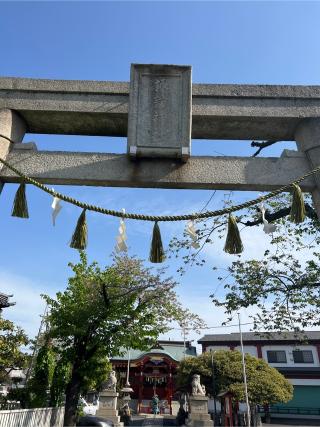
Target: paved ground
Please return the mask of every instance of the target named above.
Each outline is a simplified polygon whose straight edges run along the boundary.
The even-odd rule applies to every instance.
[[[154,417],[143,418],[145,417],[134,416],[130,425],[136,427],[160,427],[175,426],[175,419],[165,419],[161,417],[153,418]],[[320,426],[320,420],[309,420],[308,424],[300,424],[299,420],[295,420],[291,423],[285,419],[283,424],[269,424],[263,423],[262,426],[265,427],[294,427],[298,426],[303,427]]]
[[[316,426],[320,426],[320,419],[313,419],[315,418],[309,419],[304,419],[294,418],[290,419],[286,418],[276,418],[272,420],[272,423],[268,424],[267,423],[263,423],[263,427],[266,426],[275,427],[296,426],[303,427]]]
[[[159,427],[175,426],[175,419],[165,419],[161,417],[155,417],[157,418],[150,417],[146,418],[137,416],[134,416],[130,425],[130,426],[139,427],[151,427],[156,426],[154,427]]]
[[[164,420],[162,418],[158,418],[152,419],[153,418],[148,418],[144,420],[142,426],[147,426],[151,427],[156,426],[163,426],[164,424]]]
[[[276,418],[272,420],[270,424],[264,423],[263,422],[263,427],[266,426],[278,427],[282,426],[296,426],[303,427],[316,426],[320,426],[320,419],[312,419],[286,418]]]

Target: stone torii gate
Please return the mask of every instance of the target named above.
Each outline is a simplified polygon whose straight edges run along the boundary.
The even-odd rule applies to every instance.
[[[217,189],[271,191],[289,183],[320,164],[320,86],[249,85],[191,84],[191,66],[132,64],[130,84],[123,82],[74,81],[16,78],[0,78],[0,134],[17,142],[11,145],[6,138],[0,138],[0,156],[29,176],[43,183],[52,184],[158,188]],[[298,151],[285,150],[280,158],[191,156],[191,138],[203,139],[266,140],[296,140]],[[128,154],[93,153],[54,151],[37,151],[35,144],[20,143],[25,133],[115,136],[128,137]],[[320,217],[320,178],[309,177],[301,183],[302,190],[312,193],[315,207]],[[0,181],[10,183],[19,182],[19,178],[5,166],[0,168]]]

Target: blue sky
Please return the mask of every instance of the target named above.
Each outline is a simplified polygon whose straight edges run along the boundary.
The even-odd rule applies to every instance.
[[[316,2],[168,2],[14,2],[0,2],[0,43],[1,49],[0,76],[58,79],[76,79],[129,81],[130,63],[188,64],[193,66],[193,82],[206,83],[299,84],[320,85],[319,24],[320,3]],[[67,247],[80,210],[65,204],[54,229],[51,224],[50,210],[51,198],[33,188],[28,188],[30,219],[25,221],[10,216],[16,185],[6,185],[0,197],[0,224],[2,243],[0,263],[0,289],[14,292],[17,305],[5,312],[7,316],[21,324],[31,335],[35,333],[43,306],[38,294],[46,292],[52,294],[65,287],[69,271],[67,265],[68,261],[77,261],[77,252]],[[194,211],[201,208],[211,195],[211,191],[94,188],[88,187],[56,187],[60,191],[85,201],[117,209],[154,213],[167,212],[173,213]],[[208,296],[217,285],[216,277],[210,268],[214,265],[225,267],[233,258],[222,253],[221,244],[217,243],[205,254],[210,264],[203,270],[191,269],[180,281],[178,291],[182,301],[191,308],[204,316],[208,324],[217,325],[223,318],[222,313],[211,306]],[[35,141],[39,149],[81,151],[126,152],[125,138],[64,136],[60,135],[26,135],[24,141]],[[89,214],[88,218],[89,230],[88,257],[105,264],[110,262],[119,220]],[[194,141],[192,147],[193,154],[252,155],[249,141]],[[148,255],[152,224],[139,224],[127,221],[130,253],[144,257]],[[244,235],[248,256],[262,250],[268,241],[257,228],[253,237]],[[182,231],[182,224],[161,226],[164,243]],[[279,155],[283,148],[295,148],[293,143],[280,143],[275,147],[267,149],[263,155]],[[226,192],[217,192],[210,206],[214,208],[223,200]],[[254,197],[254,193],[233,194],[235,200]],[[170,273],[174,274],[178,264],[167,263]],[[242,313],[245,320],[249,313]]]

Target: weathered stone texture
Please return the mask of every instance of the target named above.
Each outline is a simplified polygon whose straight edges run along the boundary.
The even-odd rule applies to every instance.
[[[38,151],[15,149],[8,155],[8,160],[12,165],[16,165],[23,173],[40,181],[51,184],[139,187],[152,188],[224,189],[266,191],[270,191],[287,184],[309,170],[308,162],[303,153],[289,151],[279,158],[223,157],[191,157],[187,163],[166,159],[142,159],[132,162],[127,155],[96,153]],[[18,182],[19,178],[7,168],[4,167],[0,174],[1,181],[10,182]],[[315,190],[315,183],[312,177],[301,182],[301,188],[306,191]]]
[[[192,138],[205,139],[267,139],[294,140],[295,129],[302,119],[320,117],[320,86],[244,85],[192,84]],[[127,126],[129,103],[129,84],[124,82],[71,81],[11,78],[0,78],[0,108],[8,108],[18,111],[27,123],[27,131],[33,133],[48,133],[127,136]]]
[[[128,133],[128,153],[134,157],[161,157],[188,158],[190,154],[191,134],[191,66],[146,65],[132,64],[131,69],[131,78],[129,102]]]

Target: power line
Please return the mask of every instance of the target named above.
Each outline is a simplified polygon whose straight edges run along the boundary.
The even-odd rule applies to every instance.
[[[224,328],[237,327],[240,325],[238,324],[233,324],[229,325],[218,325],[206,327],[201,327],[195,329],[202,330],[215,329]],[[259,322],[244,322],[246,323],[241,323],[241,326],[250,325],[254,324],[255,323],[261,323]],[[194,328],[171,328],[171,330],[187,330],[187,329],[191,330]]]
[[[213,198],[215,195],[217,190],[214,190],[213,194],[211,195],[209,199],[201,210],[200,212],[206,211],[205,210],[210,203]]]

